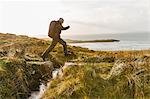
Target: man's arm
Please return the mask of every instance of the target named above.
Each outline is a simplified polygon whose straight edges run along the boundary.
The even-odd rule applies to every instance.
[[[62,29],[60,30],[66,30],[70,28],[70,26],[64,27],[62,25]]]

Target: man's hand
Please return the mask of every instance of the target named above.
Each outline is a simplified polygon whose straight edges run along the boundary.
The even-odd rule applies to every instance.
[[[71,26],[67,26],[68,30],[70,27]]]
[[[68,27],[65,27],[61,30],[66,30],[70,28],[70,26],[66,26]]]

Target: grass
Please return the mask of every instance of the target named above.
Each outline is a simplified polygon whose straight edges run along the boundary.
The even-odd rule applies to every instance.
[[[150,98],[150,50],[132,51],[95,51],[84,48],[73,46],[68,46],[68,50],[72,53],[69,57],[64,57],[63,52],[62,46],[58,44],[53,51],[49,55],[50,60],[54,63],[54,67],[60,67],[57,65],[61,64],[63,66],[65,62],[73,62],[77,64],[66,68],[63,72],[63,76],[52,80],[49,89],[45,93],[43,97],[45,99],[61,98],[78,99],[82,98],[89,99],[146,99]],[[41,75],[45,74],[45,71],[41,71],[38,65],[29,66],[24,58],[27,55],[32,56],[36,56],[36,60],[38,61],[38,59],[43,52],[49,45],[51,41],[44,40],[35,38],[31,38],[26,36],[19,36],[12,34],[0,34],[1,41],[0,42],[0,98],[5,99],[11,99],[16,98],[18,99],[27,98],[31,91],[31,88],[38,89],[39,79],[41,79]],[[31,75],[34,70],[39,74],[37,75]],[[47,77],[42,79],[46,80],[51,79]],[[124,67],[120,68],[119,66]],[[79,64],[82,63],[82,65]]]
[[[27,82],[24,81],[26,77],[25,78],[25,74],[22,67],[21,66],[22,64],[23,66],[22,61],[16,60],[2,60],[1,58],[0,63],[0,68],[4,68],[3,69],[2,71],[0,69],[0,72],[2,72],[1,74],[0,77],[1,81],[0,79],[0,98],[3,99],[9,98],[11,97],[12,99],[19,96],[19,94],[22,94],[23,97],[23,94],[27,94],[28,88],[25,83]]]
[[[144,50],[140,51],[107,51],[109,52],[103,51],[98,51],[94,52],[90,51],[86,52],[86,54],[78,51],[78,55],[81,59],[77,61],[83,62],[86,64],[80,65],[70,66],[70,67],[65,70],[64,70],[62,78],[57,78],[51,81],[51,85],[48,90],[44,93],[43,99],[59,98],[68,99],[80,99],[84,98],[89,99],[138,99],[149,99],[150,97],[150,51],[148,50]],[[124,65],[119,68],[117,67],[121,64],[123,64]],[[110,61],[110,59],[112,60],[114,61]],[[83,56],[83,61],[82,59]],[[116,73],[119,72],[118,74]]]
[[[150,80],[150,75],[149,71],[150,69],[150,65],[144,62],[143,64],[137,66],[142,68],[141,69],[137,69],[135,65],[133,63],[133,68],[127,68],[118,75],[114,77],[109,77],[108,79],[104,79],[105,77],[110,76],[110,70],[112,73],[111,69],[107,69],[105,68],[110,68],[114,66],[113,64],[105,64],[100,65],[90,64],[81,65],[71,66],[65,70],[64,70],[62,78],[57,78],[51,81],[51,85],[48,90],[45,94],[42,99],[60,98],[67,99],[80,99],[84,98],[89,99],[115,99],[143,99],[150,98],[150,83],[149,78]],[[104,70],[107,72],[103,72],[103,68],[107,70]],[[102,75],[106,74],[105,75],[105,76]]]
[[[39,86],[41,81],[46,81],[50,79],[51,78],[50,71],[47,70],[49,69],[36,64],[34,65],[28,64],[25,60],[16,58],[5,58],[1,59],[0,60],[0,94],[0,99],[24,99],[28,98],[32,90],[33,91],[37,91],[39,90]],[[47,75],[48,74],[50,75]]]

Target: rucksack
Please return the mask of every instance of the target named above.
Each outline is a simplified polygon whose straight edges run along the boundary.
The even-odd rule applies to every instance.
[[[54,30],[56,26],[56,22],[58,21],[52,21],[49,26],[49,29],[48,36],[53,37],[55,35],[55,31]]]

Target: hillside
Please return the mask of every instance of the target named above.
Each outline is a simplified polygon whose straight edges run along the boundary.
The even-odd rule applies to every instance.
[[[63,65],[66,60],[63,55],[62,52],[61,47],[58,45],[51,55],[55,56],[56,57],[49,56],[49,60],[45,61],[42,60],[40,56],[41,56],[42,52],[49,46],[50,42],[48,41],[43,40],[35,38],[31,38],[27,36],[11,34],[4,34],[0,33],[0,99],[4,99],[8,98],[15,99],[15,98],[20,99],[25,99],[30,96],[31,92],[33,91],[37,91],[39,90],[39,86],[41,83],[45,83],[49,80],[50,80],[52,76],[52,72],[54,68],[58,68]],[[72,57],[70,56],[69,60]]]
[[[8,34],[4,34],[0,33],[0,98],[5,99],[25,99],[29,97],[32,91],[38,91],[40,83],[48,83],[50,79],[50,86],[43,95],[43,99],[77,98],[78,99],[82,98],[86,98],[91,99],[91,98],[120,99],[126,99],[130,98],[133,99],[150,98],[150,50],[132,51],[95,51],[84,48],[73,46],[68,46],[68,50],[70,51],[71,55],[67,57],[64,57],[63,52],[62,46],[58,44],[50,55],[47,61],[43,61],[40,56],[45,49],[50,45],[50,41],[39,39],[21,35]],[[52,72],[55,68],[61,68],[62,73],[58,75],[55,79],[51,79],[52,77]],[[64,67],[65,63],[72,63],[74,64]]]

